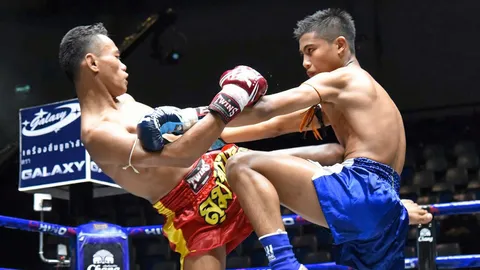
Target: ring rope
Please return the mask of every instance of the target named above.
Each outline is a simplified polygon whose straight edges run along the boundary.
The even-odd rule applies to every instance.
[[[50,223],[37,221],[5,216],[0,215],[0,227],[36,232],[41,232],[63,237],[71,237],[75,236],[77,232],[77,228],[73,227]],[[480,212],[480,200],[446,203],[428,205],[424,206],[429,208],[431,213],[437,216],[442,215],[447,215],[470,214]],[[435,260],[437,265],[440,269],[446,269],[480,267],[480,254],[466,255],[437,257]],[[163,225],[155,225],[150,226],[126,227],[125,228],[129,236],[141,236],[160,235]],[[298,215],[293,214],[291,215],[283,215],[282,218],[286,227],[299,225],[308,224],[310,223]],[[348,267],[335,265],[332,261],[327,263],[305,265],[309,269],[351,269]],[[412,269],[418,267],[418,258],[407,258],[405,261],[405,269]],[[265,267],[258,268],[246,268],[249,270],[265,270],[271,268]]]

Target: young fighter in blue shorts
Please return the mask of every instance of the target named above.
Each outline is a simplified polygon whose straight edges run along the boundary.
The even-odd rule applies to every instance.
[[[355,30],[354,22],[349,14],[340,10],[328,9],[319,11],[299,22],[294,34],[298,38],[300,52],[303,56],[303,65],[310,79],[293,89],[262,97],[256,105],[239,119],[247,121],[234,123],[240,125],[263,121],[277,115],[289,113],[312,106],[305,116],[306,123],[316,114],[321,116],[321,126],[331,125],[339,141],[345,148],[344,162],[328,167],[291,156],[255,151],[240,153],[229,160],[227,167],[227,178],[264,247],[273,270],[293,270],[302,269],[294,255],[280,215],[280,203],[313,223],[330,228],[338,251],[335,257],[337,264],[350,266],[356,269],[403,269],[405,241],[409,223],[407,210],[399,197],[400,174],[404,165],[406,142],[402,117],[395,104],[381,85],[359,66],[354,50]]]

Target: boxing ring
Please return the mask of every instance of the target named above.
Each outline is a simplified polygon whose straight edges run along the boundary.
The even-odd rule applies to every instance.
[[[131,227],[123,227],[102,222],[92,222],[76,227],[71,227],[39,221],[29,220],[12,217],[0,216],[0,226],[8,228],[49,234],[57,236],[70,238],[70,260],[65,256],[56,260],[50,260],[50,263],[57,261],[59,265],[78,270],[94,270],[98,269],[121,270],[130,268],[128,237],[161,235],[162,225]],[[405,269],[437,269],[450,269],[474,267],[480,267],[480,254],[439,257],[435,254],[436,237],[434,221],[428,224],[418,226],[417,237],[417,258],[406,258],[405,263]],[[480,200],[437,204],[423,206],[435,216],[446,215],[469,214],[480,212]],[[297,215],[284,215],[283,219],[285,226],[296,226],[309,223]],[[308,269],[350,269],[350,268],[336,265],[331,262],[306,265]],[[269,269],[267,266],[258,268],[247,268],[251,270]]]

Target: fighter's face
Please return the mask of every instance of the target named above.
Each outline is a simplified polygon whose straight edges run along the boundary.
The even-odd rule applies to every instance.
[[[300,52],[303,57],[303,66],[306,70],[308,76],[311,77],[319,73],[324,72],[329,72],[335,70],[341,66],[341,58],[338,52],[338,47],[336,41],[330,42],[316,36],[314,32],[303,34],[299,40],[299,48]]]
[[[128,80],[127,82],[128,74],[126,71],[127,68],[126,65],[121,62],[120,57],[120,53],[114,42],[109,38],[107,36],[99,35],[98,47],[99,51],[95,58],[98,71],[97,75],[100,80],[107,88],[114,97],[124,94],[127,90]]]

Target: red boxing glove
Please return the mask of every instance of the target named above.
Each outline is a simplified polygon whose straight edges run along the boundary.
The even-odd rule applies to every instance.
[[[222,74],[220,81],[220,85],[222,89],[215,97],[209,106],[209,110],[218,113],[226,124],[233,119],[247,106],[253,105],[258,99],[266,93],[268,86],[267,82],[264,77],[252,68],[244,66],[239,66]]]
[[[250,67],[241,65],[234,68],[223,73],[220,80],[220,85],[223,89],[223,87],[228,84],[233,84],[238,86],[244,89],[249,93],[249,100],[246,106],[253,106],[261,97],[265,95],[268,89],[268,84],[265,78],[258,72],[254,69]]]

